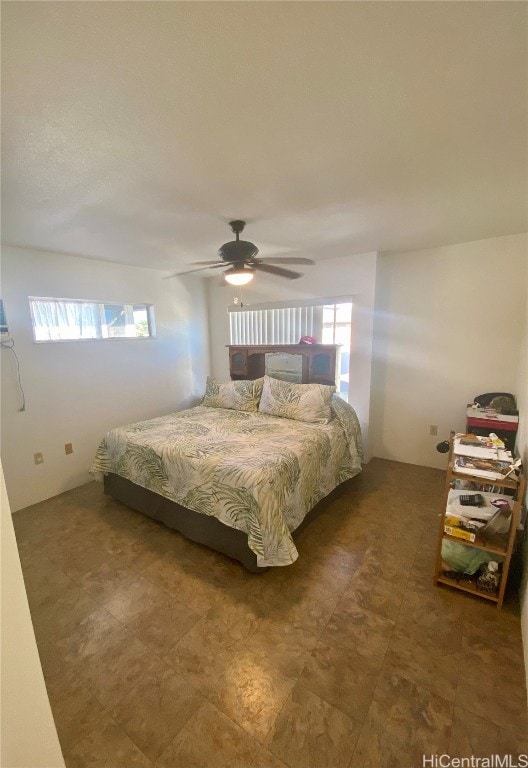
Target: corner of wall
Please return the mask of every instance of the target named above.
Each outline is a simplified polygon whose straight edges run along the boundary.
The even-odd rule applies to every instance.
[[[381,432],[384,416],[384,389],[385,391],[387,356],[386,352],[388,341],[386,318],[386,307],[388,307],[388,299],[387,295],[388,289],[387,282],[384,278],[384,255],[378,252],[376,266],[373,329],[373,340],[371,370],[370,437],[370,456],[378,456],[381,439]]]
[[[15,768],[64,768],[64,762],[46,690],[33,630],[13,526],[9,501],[5,487],[3,471],[0,463],[1,520],[2,624],[1,662],[2,670],[2,716],[1,765]]]

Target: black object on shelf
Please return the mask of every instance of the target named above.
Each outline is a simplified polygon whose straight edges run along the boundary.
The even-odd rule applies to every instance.
[[[481,507],[484,503],[484,498],[481,494],[475,493],[477,494],[470,494],[460,495],[458,499],[459,503],[463,506],[474,506]]]

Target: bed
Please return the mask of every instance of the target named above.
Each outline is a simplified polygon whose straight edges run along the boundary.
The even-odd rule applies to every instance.
[[[328,423],[307,423],[258,411],[250,412],[204,405],[111,430],[101,442],[91,469],[92,475],[105,482],[105,491],[126,504],[163,522],[187,536],[239,560],[252,571],[292,564],[299,556],[292,537],[310,517],[309,513],[337,487],[361,471],[361,437],[357,417],[352,407],[334,395]]]

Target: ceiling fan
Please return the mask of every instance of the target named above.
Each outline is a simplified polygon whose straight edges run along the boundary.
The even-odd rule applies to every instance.
[[[246,222],[241,220],[234,220],[229,223],[236,239],[223,244],[217,252],[222,262],[214,261],[204,261],[192,262],[199,268],[176,274],[172,277],[204,270],[220,268],[231,265],[223,274],[224,278],[229,284],[238,286],[247,284],[253,279],[255,271],[260,271],[290,279],[297,279],[303,274],[273,264],[314,264],[315,262],[309,258],[295,257],[273,257],[257,258],[258,248],[251,242],[239,239],[240,233],[244,230]]]

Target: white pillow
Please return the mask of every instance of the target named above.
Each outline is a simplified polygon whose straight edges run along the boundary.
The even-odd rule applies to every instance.
[[[212,377],[208,376],[202,405],[217,408],[222,408],[248,412],[257,412],[262,389],[263,383],[263,378],[255,380],[219,380]]]
[[[258,411],[272,415],[312,423],[328,423],[331,418],[331,406],[332,396],[336,390],[335,386],[316,384],[299,384],[276,379],[264,375],[264,382]]]

